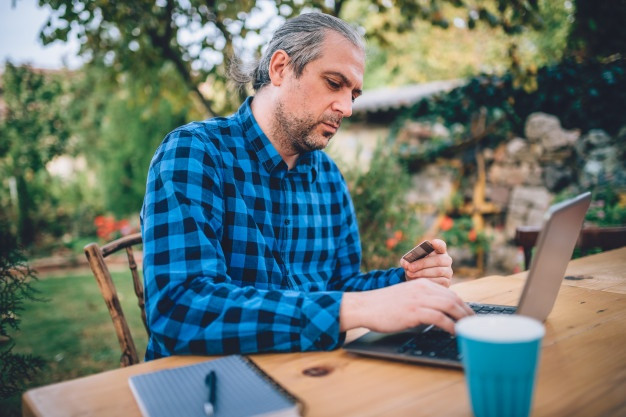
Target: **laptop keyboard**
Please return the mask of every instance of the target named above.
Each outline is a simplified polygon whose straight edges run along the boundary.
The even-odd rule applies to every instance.
[[[516,310],[516,307],[510,306],[503,306],[486,304],[470,303],[466,304],[477,314],[514,314]]]
[[[410,356],[415,356],[429,358],[446,359],[460,362],[461,358],[458,351],[456,337],[437,327],[433,327],[427,331],[416,335],[401,346],[397,352]],[[467,303],[476,314],[514,314],[517,307],[502,306],[485,304]]]

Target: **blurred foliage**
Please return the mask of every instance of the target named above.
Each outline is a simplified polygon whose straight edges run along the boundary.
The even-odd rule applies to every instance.
[[[610,226],[621,226],[626,225],[626,189],[609,184],[596,185],[592,190],[592,201],[584,221],[589,225],[601,227]],[[567,189],[556,195],[554,201],[559,202],[575,197],[579,190],[571,190]]]
[[[400,140],[400,150],[412,169],[418,169],[423,163],[441,157],[448,157],[461,154],[465,149],[470,159],[473,154],[474,145],[480,140],[481,147],[493,147],[512,134],[523,136],[524,121],[531,113],[540,111],[557,116],[565,129],[579,128],[584,132],[599,127],[614,136],[625,123],[623,105],[626,101],[626,58],[608,62],[592,60],[581,63],[568,59],[558,64],[539,69],[536,77],[537,89],[531,92],[516,84],[510,72],[502,76],[482,75],[470,79],[467,84],[448,93],[428,98],[416,103],[397,119],[392,128],[392,137],[401,138],[410,130],[412,121],[444,124],[446,134],[438,138],[436,134],[416,145]],[[470,128],[482,113],[485,120],[485,128],[478,135]]]
[[[9,333],[20,329],[20,315],[24,307],[24,302],[28,300],[37,300],[36,293],[32,283],[36,276],[26,263],[24,256],[18,247],[17,240],[10,232],[5,220],[0,219],[0,399],[8,398],[21,391],[27,382],[32,380],[38,371],[45,365],[42,358],[28,354],[20,354],[13,351],[16,343]]]
[[[476,4],[460,0],[398,0],[394,2],[377,0],[336,0],[326,1],[278,0],[271,2],[261,0],[225,1],[136,0],[122,3],[105,0],[39,0],[40,6],[50,6],[52,13],[39,35],[45,44],[66,40],[74,33],[81,44],[80,54],[89,62],[103,65],[115,74],[127,73],[140,80],[146,71],[170,64],[188,92],[203,105],[207,116],[229,113],[237,107],[242,98],[236,94],[227,94],[226,68],[230,58],[235,54],[247,60],[258,54],[272,31],[285,19],[306,11],[317,10],[345,18],[343,10],[365,10],[356,21],[383,48],[394,43],[387,34],[412,32],[417,22],[424,21],[442,28],[450,27],[449,9],[459,13],[454,19],[461,20],[466,27],[472,28],[482,23],[510,34],[520,33],[524,27],[543,27],[537,0],[492,0]],[[379,16],[374,22],[366,24],[367,16]]]
[[[139,212],[144,196],[148,168],[154,152],[166,134],[189,119],[199,117],[200,112],[187,98],[182,84],[169,65],[147,72],[140,81],[132,77],[107,77],[107,70],[95,65],[89,65],[75,78],[73,94],[83,99],[72,104],[71,112],[75,133],[81,138],[80,151],[87,159],[97,178],[95,188],[103,210],[119,217],[131,215]]]
[[[51,16],[41,32],[41,38],[46,45],[57,40],[66,41],[72,30],[82,44],[80,53],[88,62],[102,65],[115,74],[126,73],[139,80],[143,80],[146,72],[169,63],[186,90],[204,106],[205,114],[209,116],[228,113],[238,105],[240,98],[236,94],[225,96],[225,102],[218,102],[219,93],[226,90],[226,63],[237,47],[243,55],[250,55],[259,49],[262,42],[258,39],[266,32],[273,19],[259,19],[263,2],[271,7],[271,3],[251,0],[233,2],[229,1],[211,1],[137,0],[122,3],[105,0],[40,0],[38,4],[50,6],[52,10]],[[301,1],[279,1],[276,5],[282,16],[297,15],[304,8]],[[208,90],[202,91],[200,85],[207,82]]]
[[[540,29],[544,25],[540,11],[540,0],[492,0],[479,2],[459,0],[397,0],[393,1],[377,0],[356,0],[343,2],[346,10],[356,7],[360,13],[353,16],[358,24],[365,27],[368,35],[376,38],[382,46],[391,46],[395,40],[393,34],[398,33],[402,34],[411,32],[415,30],[415,25],[422,21],[427,22],[431,25],[447,29],[453,24],[458,25],[462,22],[463,26],[472,29],[484,25],[502,30],[506,34],[513,35],[521,32],[528,28]]]
[[[373,153],[369,164],[347,164],[341,161],[340,157],[335,157],[348,184],[356,212],[362,247],[362,270],[383,269],[398,266],[401,256],[413,247],[421,234],[421,229],[412,209],[406,201],[406,191],[410,186],[410,178],[404,167],[386,145],[380,141]],[[382,245],[383,240],[386,244]]]
[[[439,224],[440,236],[447,244],[448,246],[457,248],[466,247],[470,249],[473,254],[477,254],[479,250],[483,250],[484,252],[488,252],[490,244],[490,239],[484,231],[477,232],[470,216],[460,216],[455,218],[447,216],[443,216]]]
[[[624,22],[626,22],[626,2],[622,0],[605,0],[601,1],[587,0],[575,0],[576,10],[573,27],[568,40],[568,49],[571,54],[583,59],[608,57],[617,53],[626,58],[626,30],[624,30]]]
[[[0,171],[3,177],[0,193],[0,208],[11,216],[23,244],[44,247],[60,243],[75,249],[85,236],[96,236],[95,216],[108,215],[121,219],[136,216],[144,194],[147,169],[154,150],[168,131],[190,120],[232,112],[242,99],[231,91],[226,80],[226,65],[234,53],[246,61],[257,56],[275,28],[287,18],[305,11],[320,10],[356,23],[368,39],[370,60],[367,69],[366,86],[400,84],[438,78],[470,76],[478,71],[500,73],[512,64],[512,70],[503,76],[481,75],[444,98],[433,99],[415,106],[394,126],[397,133],[405,120],[426,116],[446,126],[451,136],[441,136],[419,151],[408,149],[409,160],[432,159],[458,148],[472,149],[472,118],[485,109],[486,135],[481,140],[487,147],[501,139],[507,130],[518,131],[527,113],[538,109],[560,115],[565,126],[614,128],[619,107],[600,102],[623,102],[624,62],[566,60],[560,66],[551,64],[584,47],[598,55],[597,40],[615,33],[615,20],[606,6],[583,17],[588,1],[535,0],[531,1],[398,0],[262,1],[137,0],[123,3],[100,0],[39,0],[39,5],[50,9],[50,17],[39,35],[45,44],[78,36],[85,64],[79,71],[47,74],[8,64],[2,81],[7,108],[0,121]],[[74,171],[68,178],[51,177],[44,167],[63,153],[74,159],[84,158],[87,166]],[[385,229],[390,245],[397,239],[395,233]],[[617,16],[624,8],[608,1]],[[603,55],[619,46],[608,46]]]
[[[34,243],[37,229],[51,226],[40,216],[42,207],[48,204],[53,197],[47,192],[51,179],[45,167],[53,158],[65,152],[70,133],[70,129],[64,116],[65,110],[70,99],[62,73],[43,73],[25,66],[15,66],[7,61],[2,76],[2,97],[5,104],[4,110],[0,115],[0,175],[3,179],[2,196],[0,200],[2,210],[12,214],[11,218],[17,226],[15,231],[21,244],[27,246]]]
[[[410,30],[397,31],[392,29],[404,18],[400,7],[390,8],[384,13],[377,12],[377,8],[368,2],[350,2],[344,9],[343,16],[363,26],[368,34],[368,58],[366,70],[365,88],[396,86],[412,83],[468,77],[480,73],[503,73],[515,62],[509,51],[515,49],[517,62],[524,71],[560,61],[564,52],[573,12],[572,4],[559,0],[540,0],[532,11],[533,21],[541,24],[517,25],[515,31],[507,31],[498,25],[493,26],[486,21],[476,21],[470,17],[481,13],[469,6],[460,7],[454,2],[440,2],[439,15],[444,16],[448,24],[444,26],[431,24],[431,19],[412,21]],[[486,7],[497,10],[496,2],[481,2]],[[516,7],[511,2],[510,7]]]
[[[594,189],[592,203],[586,217],[586,221],[598,226],[615,226],[626,225],[626,189],[616,189],[614,186],[598,186]]]

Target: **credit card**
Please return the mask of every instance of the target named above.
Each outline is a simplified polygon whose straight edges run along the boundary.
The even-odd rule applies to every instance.
[[[409,262],[413,262],[426,256],[434,250],[434,248],[429,241],[425,241],[414,247],[401,258]]]

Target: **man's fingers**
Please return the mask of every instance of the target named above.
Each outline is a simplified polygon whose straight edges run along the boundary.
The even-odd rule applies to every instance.
[[[416,272],[423,269],[428,268],[444,266],[445,267],[450,267],[452,264],[452,258],[446,253],[444,254],[437,254],[428,256],[410,263],[403,259],[400,264],[406,271]]]
[[[453,270],[449,267],[434,267],[430,268],[422,269],[415,272],[409,271],[405,271],[405,275],[406,275],[408,279],[427,278],[452,278]]]
[[[460,306],[462,310],[462,314],[458,319],[465,317],[469,315],[475,315],[475,313],[469,305],[461,300],[461,302]]]
[[[424,294],[424,298],[420,300],[421,307],[439,311],[443,314],[455,319],[459,319],[473,313],[471,309],[455,292],[437,285],[433,285],[429,283],[420,281],[412,281],[421,287],[420,291]]]
[[[454,329],[455,323],[450,317],[438,310],[429,308],[425,308],[420,310],[420,315],[422,318],[421,323],[426,324],[431,324],[436,326],[454,335]]]
[[[439,239],[434,239],[430,240],[430,242],[433,247],[434,248],[436,253],[441,254],[447,253],[447,246],[445,242],[443,240]]]
[[[446,278],[420,278],[423,279],[427,279],[430,281],[447,288],[450,286],[450,279]]]
[[[364,303],[351,304],[346,301],[342,303],[342,313],[341,322],[345,329],[353,328],[352,324],[348,325],[344,323],[351,314],[358,318],[352,321],[362,327],[381,332],[399,331],[422,324],[432,324],[450,332],[454,332],[454,321],[466,316],[472,313],[458,295],[446,287],[447,279],[442,277],[437,277],[432,279],[417,279],[375,290],[357,293],[364,300],[371,300]]]

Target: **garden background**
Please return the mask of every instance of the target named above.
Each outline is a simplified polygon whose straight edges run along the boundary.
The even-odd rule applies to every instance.
[[[623,1],[557,0],[434,0],[220,1],[172,0],[113,2],[105,0],[38,0],[51,16],[40,32],[42,43],[65,42],[69,36],[78,36],[83,63],[78,69],[44,70],[6,61],[0,79],[0,371],[0,415],[20,415],[19,394],[27,388],[118,367],[119,349],[104,302],[89,270],[60,267],[84,265],[82,247],[92,241],[104,242],[137,230],[148,164],[158,144],[170,130],[189,121],[230,114],[250,91],[235,92],[226,80],[227,64],[234,55],[249,61],[285,18],[318,9],[358,25],[368,40],[365,92],[452,79],[457,86],[400,107],[359,113],[341,129],[348,133],[383,125],[385,132],[354,146],[347,155],[339,134],[327,151],[336,158],[349,182],[361,228],[365,269],[394,266],[403,252],[423,237],[441,236],[457,251],[458,264],[470,277],[491,272],[512,273],[520,263],[510,232],[513,206],[526,205],[530,210],[515,220],[523,223],[544,206],[589,188],[595,197],[587,222],[599,225],[626,225],[626,29],[626,5]],[[117,271],[115,280],[132,328],[142,332],[130,281]],[[501,256],[514,262],[493,262],[500,248],[508,248]],[[139,351],[147,342],[138,337]]]

